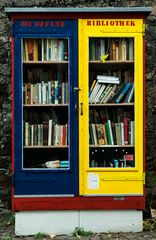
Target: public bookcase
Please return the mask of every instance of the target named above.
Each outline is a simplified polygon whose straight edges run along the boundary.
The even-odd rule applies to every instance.
[[[13,210],[22,212],[35,210],[39,211],[46,210],[63,210],[62,214],[79,211],[80,215],[94,210],[94,214],[100,214],[106,210],[138,210],[143,211],[145,203],[145,37],[145,18],[152,8],[24,8],[6,8],[5,12],[11,17],[13,34],[12,41],[12,155],[13,176],[12,201]],[[81,215],[79,220],[74,220],[74,226],[81,225]],[[101,228],[101,230],[112,230],[112,228]],[[123,229],[118,226],[117,231]]]

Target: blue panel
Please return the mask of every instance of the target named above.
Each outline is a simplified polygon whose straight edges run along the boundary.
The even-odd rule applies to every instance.
[[[13,25],[14,41],[14,67],[15,77],[14,75],[15,82],[14,86],[15,96],[14,100],[15,112],[14,126],[15,130],[14,146],[15,171],[14,181],[15,187],[15,195],[36,195],[41,194],[45,195],[54,194],[71,194],[78,195],[78,117],[78,113],[76,107],[78,103],[78,98],[77,94],[72,90],[78,85],[77,78],[77,67],[78,63],[77,56],[77,21],[75,20],[69,21],[71,20],[48,20],[50,21],[42,20],[29,20],[31,21],[16,20]],[[46,170],[42,169],[36,170],[23,170],[22,167],[22,123],[22,80],[23,76],[22,69],[22,56],[21,52],[22,46],[22,38],[50,38],[52,37],[60,38],[61,37],[69,39],[69,53],[70,63],[68,77],[70,81],[70,104],[69,118],[70,128],[70,135],[69,139],[70,143],[70,147],[69,151],[70,157],[70,170]]]

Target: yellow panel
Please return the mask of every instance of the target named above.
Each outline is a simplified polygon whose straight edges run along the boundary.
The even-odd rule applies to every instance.
[[[112,20],[102,19],[98,20],[94,19],[82,20],[78,20],[79,26],[79,86],[81,90],[79,93],[79,187],[80,195],[84,195],[91,194],[95,195],[102,194],[108,195],[109,194],[115,195],[122,194],[133,194],[131,195],[143,194],[143,185],[144,181],[143,172],[143,33],[144,27],[142,19]],[[89,168],[89,148],[88,113],[88,75],[89,70],[88,66],[89,58],[88,60],[89,50],[89,37],[130,37],[134,38],[134,59],[135,63],[134,67],[135,99],[135,110],[134,108],[135,116],[135,160],[136,164],[134,168],[117,169],[107,168]]]

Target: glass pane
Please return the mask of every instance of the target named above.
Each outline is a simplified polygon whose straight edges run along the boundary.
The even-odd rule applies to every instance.
[[[101,167],[118,168],[135,167],[134,138],[135,140],[134,133],[134,78],[134,38],[89,38],[89,116],[89,167]]]
[[[69,73],[68,45],[69,47],[68,39],[58,38],[25,38],[22,43],[23,49],[23,169],[69,169],[69,142],[68,138],[69,120]]]

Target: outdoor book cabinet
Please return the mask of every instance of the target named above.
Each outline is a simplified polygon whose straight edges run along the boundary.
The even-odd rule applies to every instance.
[[[152,8],[137,8],[130,8],[5,8],[6,14],[11,18],[13,35],[12,40],[12,150],[13,181],[12,194],[12,207],[14,211],[51,210],[95,211],[102,210],[143,210],[145,205],[145,38],[145,18]]]

